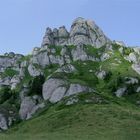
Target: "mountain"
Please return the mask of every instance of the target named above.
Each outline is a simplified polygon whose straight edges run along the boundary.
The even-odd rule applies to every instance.
[[[39,140],[54,139],[58,138],[63,139],[79,140],[92,139],[138,139],[140,136],[139,132],[140,128],[140,108],[139,110],[140,102],[140,49],[138,48],[126,47],[123,42],[111,41],[95,23],[95,22],[80,17],[74,20],[69,33],[64,26],[63,26],[58,29],[47,28],[40,47],[35,47],[31,54],[25,56],[20,54],[16,54],[12,52],[0,56],[0,129],[2,132],[0,136],[1,139],[9,140],[16,139],[30,140],[35,139]]]

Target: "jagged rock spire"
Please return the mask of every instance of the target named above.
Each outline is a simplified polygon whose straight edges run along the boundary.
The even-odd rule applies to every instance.
[[[43,39],[42,45],[41,46],[43,47],[47,45],[81,45],[85,44],[86,45],[90,45],[94,46],[98,48],[110,42],[110,40],[106,37],[101,29],[96,25],[94,21],[84,19],[80,17],[75,19],[71,26],[70,32],[67,31],[65,27],[66,26],[63,26],[58,29],[53,29],[53,31],[49,28],[47,28],[45,35]]]

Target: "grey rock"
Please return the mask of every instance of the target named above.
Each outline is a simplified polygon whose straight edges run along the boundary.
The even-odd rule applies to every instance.
[[[122,55],[124,52],[124,51],[123,47],[121,47],[120,46],[119,51]]]
[[[23,87],[19,94],[20,100],[23,101],[25,97],[27,97],[29,91],[29,87],[27,86],[26,88],[25,85],[23,85]]]
[[[0,114],[0,129],[5,130],[9,129],[8,128],[8,123],[6,117],[2,114]]]
[[[35,47],[32,52],[32,55],[37,55],[40,50],[40,48],[39,47]]]
[[[61,79],[50,79],[48,80],[43,84],[43,98],[44,98],[44,100],[49,100],[52,97],[53,100],[54,100],[54,98],[55,98],[56,101],[57,99],[54,97],[55,94],[57,97],[56,93],[58,88],[59,89],[58,91],[60,92],[59,94],[62,94],[60,96],[64,94],[65,88],[62,88],[63,90],[62,90],[62,93],[61,93],[61,90],[60,90],[61,88],[60,87],[65,87],[66,84],[68,83],[65,81]],[[53,95],[53,98],[52,95]],[[54,93],[54,95],[53,94]],[[60,97],[59,98],[60,98]]]
[[[74,66],[70,64],[67,64],[63,66],[56,70],[55,72],[62,72],[69,73],[73,73],[77,71]]]
[[[36,96],[32,97],[26,96],[23,98],[22,99],[19,112],[20,118],[23,120],[27,120],[31,118],[32,118],[32,117],[36,112],[38,110],[45,107],[45,105],[42,101],[41,103],[42,100],[39,99],[42,98],[37,96],[35,97]]]
[[[20,67],[23,68],[27,67],[28,63],[26,60],[22,62],[21,61]]]
[[[30,97],[26,97],[22,100],[19,112],[20,117],[22,120],[26,120],[28,115],[36,105],[35,101],[31,99],[33,98]]]
[[[82,46],[77,46],[76,48],[72,50],[71,55],[72,53],[72,57],[74,61],[81,60],[83,61],[88,60],[88,56],[84,50]]]
[[[99,79],[105,79],[107,74],[106,71],[103,70],[96,73],[96,74]]]
[[[125,43],[122,41],[114,41],[114,43],[120,46],[122,46],[126,47]]]
[[[94,22],[90,20],[86,20],[82,18],[77,18],[73,23],[71,28],[70,35],[70,44],[79,45],[83,44],[88,45],[92,45],[98,48],[104,45],[108,42],[109,42],[109,39],[107,39],[101,30]]]
[[[128,84],[138,84],[138,79],[137,78],[129,77],[125,77],[125,83]]]
[[[55,28],[53,30],[53,35],[54,39],[58,39],[58,35],[59,37],[58,33],[59,35],[58,31],[58,30],[59,29]]]
[[[83,92],[88,92],[86,93],[93,92],[94,90],[86,86],[83,86],[79,84],[70,84],[70,86],[68,89],[68,82],[61,79],[50,79],[46,81],[43,86],[43,97],[45,100],[49,100],[51,103],[55,103],[59,101],[64,98],[64,97],[69,96]]]
[[[66,46],[64,46],[61,51],[60,53],[62,56],[66,55],[67,51],[67,50]]]
[[[4,78],[0,78],[0,86],[10,86],[11,80],[11,78],[10,77],[6,77]]]
[[[78,46],[71,51],[71,52],[73,60],[74,61],[80,60],[83,61],[91,60],[92,61],[99,61],[95,58],[93,57],[95,56],[91,56],[87,55],[87,54],[83,46]]]
[[[47,51],[43,51],[45,52],[41,52],[35,56],[32,57],[31,62],[31,63],[40,65],[40,66],[44,67],[51,64],[50,61],[50,59]]]
[[[137,94],[138,93],[140,92],[140,88],[139,86],[136,90]]]
[[[49,28],[47,28],[41,47],[43,47],[47,45],[81,45],[91,45],[96,47],[99,48],[102,46],[106,45],[106,44],[111,42],[104,34],[103,32],[93,21],[89,20],[85,20],[85,19],[80,17],[80,18],[75,19],[71,27],[70,33],[69,34],[65,27],[66,26],[63,26],[58,29],[55,28],[53,31]]]
[[[25,68],[20,68],[19,73],[19,75],[22,79],[25,75]]]
[[[65,96],[69,96],[80,93],[85,92],[90,93],[88,92],[93,92],[94,90],[86,86],[83,86],[79,84],[70,84],[70,86]]]
[[[115,93],[115,94],[117,97],[121,97],[128,92],[126,92],[127,88],[125,87],[120,87],[122,88],[118,88],[118,89]]]
[[[107,53],[103,53],[100,59],[102,60],[100,61],[104,61],[110,58],[110,55]]]
[[[135,70],[139,75],[140,73],[140,65],[138,64],[132,64],[132,69]]]
[[[61,100],[64,96],[66,92],[67,88],[65,87],[60,87],[62,86],[59,87],[55,90],[54,90],[49,100],[51,103],[55,103]]]
[[[49,28],[47,28],[46,31],[45,35],[43,39],[42,45],[40,46],[53,45],[54,45],[54,41],[53,34],[52,30]]]
[[[28,71],[30,75],[34,77],[38,76],[42,74],[41,70],[36,68],[34,65],[30,64],[28,67]]]
[[[44,108],[45,106],[45,104],[43,103],[41,103],[33,107],[31,111],[27,114],[27,116],[26,120],[27,120],[33,117],[34,114],[40,109]]]
[[[39,53],[44,51],[48,51],[48,46],[50,45],[45,45],[43,46],[42,46],[37,54],[39,54]]]
[[[64,64],[64,60],[62,56],[56,55],[58,56],[53,55],[49,55],[49,59],[51,64],[56,64],[63,65]]]
[[[69,34],[65,27],[66,26],[63,26],[59,28],[58,32],[59,38],[68,38],[69,36]]]
[[[66,103],[66,105],[72,105],[78,102],[78,98],[70,98]]]
[[[14,75],[16,76],[13,76],[10,82],[11,88],[11,90],[15,89],[16,87],[21,81],[20,77],[18,75]]]
[[[135,53],[138,53],[136,54],[140,55],[140,47],[134,47],[133,49]]]
[[[130,53],[128,59],[130,62],[136,63],[137,61],[137,55],[136,57],[135,53]]]

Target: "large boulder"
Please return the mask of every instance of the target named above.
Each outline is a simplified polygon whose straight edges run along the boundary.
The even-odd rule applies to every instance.
[[[34,97],[32,97],[27,96],[23,98],[21,102],[19,113],[21,119],[23,120],[27,120],[31,118],[36,112],[38,109],[45,107],[44,103],[42,102],[41,104],[40,97],[38,99],[38,95],[37,98],[33,96]]]
[[[56,91],[59,95],[61,95],[58,97],[60,101],[60,96],[62,97],[63,97],[66,90],[67,89],[63,88],[67,83],[67,82],[61,79],[52,79],[54,78],[47,80],[43,85],[43,98],[46,100],[51,99],[51,97],[52,97],[54,101],[54,95],[56,95]],[[58,99],[55,98],[55,102],[57,100],[58,102]]]
[[[34,100],[33,101],[31,97],[26,97],[22,100],[19,112],[20,117],[22,120],[26,120],[26,119],[28,115],[32,110],[35,106],[36,104]]]
[[[69,85],[67,81],[60,79],[55,79],[53,78],[48,80],[44,83],[43,88],[43,97],[45,100],[49,100],[51,103],[55,103],[59,101],[64,98],[64,97],[69,96],[76,94],[85,92],[90,93],[88,92],[93,92],[94,90],[86,86],[83,86],[79,84],[71,84]]]

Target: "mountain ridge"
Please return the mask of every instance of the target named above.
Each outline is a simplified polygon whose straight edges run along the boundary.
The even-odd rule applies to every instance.
[[[52,30],[48,27],[42,42],[41,47],[35,47],[30,55],[23,55],[12,53],[14,52],[6,53],[4,56],[0,56],[0,130],[2,131],[6,130],[16,123],[24,123],[25,120],[32,120],[35,116],[40,118],[40,114],[45,111],[46,113],[54,107],[59,115],[56,109],[64,110],[70,107],[78,105],[85,110],[84,105],[98,106],[99,105],[112,105],[117,106],[117,103],[123,104],[123,100],[128,103],[128,107],[132,105],[136,107],[135,110],[140,104],[140,99],[139,95],[140,91],[140,48],[131,48],[127,47],[121,42],[112,41],[106,37],[101,29],[93,22],[78,17],[72,24],[70,32],[67,31],[64,26],[57,29]]]

